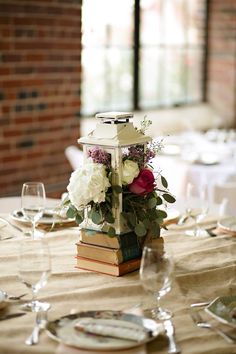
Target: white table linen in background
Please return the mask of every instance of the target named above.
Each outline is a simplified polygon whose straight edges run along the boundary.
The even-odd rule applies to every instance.
[[[235,149],[235,155],[236,153],[236,142],[222,143],[212,142],[207,140],[205,134],[195,133],[186,133],[176,136],[165,137],[163,142],[167,149],[169,145],[173,144],[174,148],[179,148],[178,154],[161,154],[153,160],[153,166],[156,171],[161,170],[168,181],[170,190],[177,198],[185,196],[186,187],[189,182],[196,186],[201,186],[201,184],[207,184],[209,187],[209,194],[210,202],[220,202],[218,197],[214,188],[215,185],[224,185],[230,176],[236,176],[236,159],[233,153]],[[208,153],[208,157],[218,160],[218,163],[214,164],[205,164],[200,161],[193,162],[198,159],[197,156],[203,156]],[[232,196],[231,198],[230,209],[236,212],[236,198]],[[236,181],[235,183],[235,196],[236,194]]]

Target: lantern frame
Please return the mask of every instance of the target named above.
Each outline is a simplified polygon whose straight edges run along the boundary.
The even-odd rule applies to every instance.
[[[97,122],[96,124],[96,128],[85,137],[78,139],[78,143],[83,145],[84,163],[86,163],[89,155],[89,151],[97,147],[101,148],[109,154],[111,158],[111,186],[117,185],[122,188],[123,160],[123,150],[133,146],[143,146],[144,152],[145,152],[147,144],[153,139],[134,128],[133,123],[129,121],[133,116],[133,114],[128,112],[124,113],[118,112],[107,112],[105,113],[100,113],[96,115]],[[122,193],[116,194],[113,191],[112,196],[112,211],[115,221],[113,224],[106,223],[102,227],[102,232],[107,232],[110,225],[114,228],[117,235],[130,231],[123,221],[121,215],[122,211],[123,195]],[[101,230],[101,226],[94,224],[85,214],[85,220],[81,226],[86,229]]]

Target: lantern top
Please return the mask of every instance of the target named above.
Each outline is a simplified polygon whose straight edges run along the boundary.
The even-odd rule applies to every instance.
[[[133,117],[133,114],[129,112],[106,112],[102,113],[96,114],[97,122],[95,130],[91,131],[88,136],[78,139],[78,143],[104,146],[115,147],[119,147],[146,143],[152,140],[152,138],[143,134],[134,127],[132,123],[128,120]]]
[[[133,118],[133,113],[129,112],[106,112],[104,113],[99,113],[94,116],[102,122],[102,123],[109,124],[120,124],[125,122],[129,122],[129,118]]]

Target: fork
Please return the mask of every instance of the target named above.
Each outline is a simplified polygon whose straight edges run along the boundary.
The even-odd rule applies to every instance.
[[[229,343],[231,343],[231,344],[236,342],[236,338],[230,335],[223,330],[219,328],[204,320],[203,319],[199,313],[200,312],[191,312],[191,316],[194,322],[198,327],[203,328],[209,329],[220,335],[223,338]]]

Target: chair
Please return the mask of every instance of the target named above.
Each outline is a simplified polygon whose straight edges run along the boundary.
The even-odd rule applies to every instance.
[[[65,155],[68,160],[70,163],[73,170],[75,170],[80,167],[82,166],[83,162],[83,151],[82,151],[77,147],[73,145],[69,146],[65,149]]]

